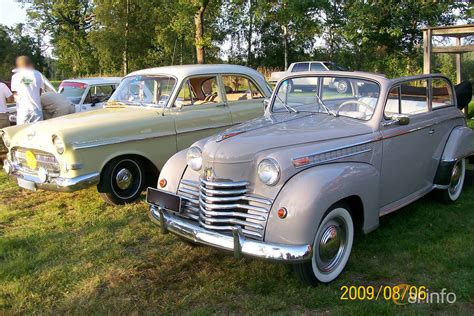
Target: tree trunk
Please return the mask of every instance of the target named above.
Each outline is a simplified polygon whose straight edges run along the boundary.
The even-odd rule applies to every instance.
[[[124,47],[122,55],[123,69],[123,74],[125,77],[128,73],[128,66],[129,62],[128,53],[128,45],[129,25],[130,4],[130,0],[126,0],[126,17],[125,21],[124,40]]]
[[[204,32],[203,23],[204,13],[209,2],[209,0],[201,0],[200,5],[197,10],[194,16],[195,28],[195,38],[196,56],[198,64],[204,64],[205,62],[204,35],[203,37]]]
[[[288,33],[287,29],[288,29],[286,25],[283,26],[283,30],[284,48],[284,56],[285,70],[289,69],[288,68]]]
[[[248,67],[251,63],[252,55],[252,45],[253,25],[253,0],[249,0],[249,27],[247,39],[247,65]]]

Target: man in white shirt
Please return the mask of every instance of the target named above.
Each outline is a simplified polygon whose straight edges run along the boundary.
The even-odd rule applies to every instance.
[[[5,83],[1,82],[0,83],[0,129],[6,127],[10,126],[8,109],[6,104],[14,102],[13,96],[10,90]]]
[[[43,119],[43,115],[41,105],[40,96],[44,88],[44,84],[41,73],[34,69],[33,64],[27,56],[19,56],[16,61],[17,70],[12,77],[11,85],[11,89],[16,97],[17,111],[17,125],[39,121]]]

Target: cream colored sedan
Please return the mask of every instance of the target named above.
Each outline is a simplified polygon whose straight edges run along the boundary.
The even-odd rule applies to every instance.
[[[247,67],[232,65],[184,65],[141,70],[130,74],[124,78],[104,109],[73,114],[45,121],[2,129],[2,139],[9,150],[3,168],[21,187],[32,190],[41,189],[57,191],[73,191],[96,184],[98,190],[106,201],[112,204],[122,204],[136,200],[147,185],[154,185],[162,167],[168,158],[178,151],[188,147],[197,140],[211,135],[230,126],[263,115],[263,101],[270,96],[271,90],[261,74]]]

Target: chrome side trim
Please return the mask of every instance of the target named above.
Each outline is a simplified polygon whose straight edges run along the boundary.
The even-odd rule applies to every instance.
[[[311,244],[295,245],[278,244],[248,239],[243,235],[242,229],[236,227],[232,227],[232,236],[222,234],[216,231],[207,229],[173,215],[162,209],[155,206],[150,206],[149,217],[153,222],[161,227],[162,232],[170,232],[197,243],[213,247],[221,250],[233,252],[235,257],[247,256],[267,260],[291,263],[303,262],[311,260],[313,250]],[[216,227],[212,226],[213,230]]]
[[[155,133],[143,135],[138,135],[116,138],[112,138],[104,140],[98,140],[82,142],[75,142],[71,144],[73,149],[74,150],[90,148],[98,147],[103,146],[123,143],[128,142],[140,141],[145,140],[152,139],[160,137],[176,135],[174,132],[159,132]]]
[[[367,149],[366,149],[351,153],[338,156],[333,158],[329,158],[324,160],[317,161],[317,162],[310,163],[303,165],[299,166],[295,166],[296,169],[305,168],[305,167],[319,165],[334,161],[341,159],[350,157],[358,155],[364,153],[371,152],[372,150],[373,149],[369,148]],[[299,159],[297,158],[295,159],[293,159],[293,161],[297,159]]]

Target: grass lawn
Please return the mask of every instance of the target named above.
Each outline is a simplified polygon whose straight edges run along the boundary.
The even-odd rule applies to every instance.
[[[143,201],[131,205],[115,207],[105,205],[93,188],[75,193],[28,192],[19,189],[0,172],[0,314],[90,313],[190,313],[194,314],[223,313],[281,314],[320,313],[370,313],[385,314],[439,312],[453,314],[470,314],[474,309],[474,185],[467,186],[458,204],[448,206],[440,204],[429,196],[399,211],[382,218],[380,228],[371,234],[357,238],[346,270],[336,282],[311,288],[302,287],[294,277],[289,266],[248,259],[237,260],[212,249],[187,245],[172,235],[161,235],[147,217],[146,206]],[[340,301],[342,285],[394,285],[406,283],[418,286],[425,285],[432,292],[444,289],[457,295],[456,304],[412,304],[400,306],[390,301]]]

